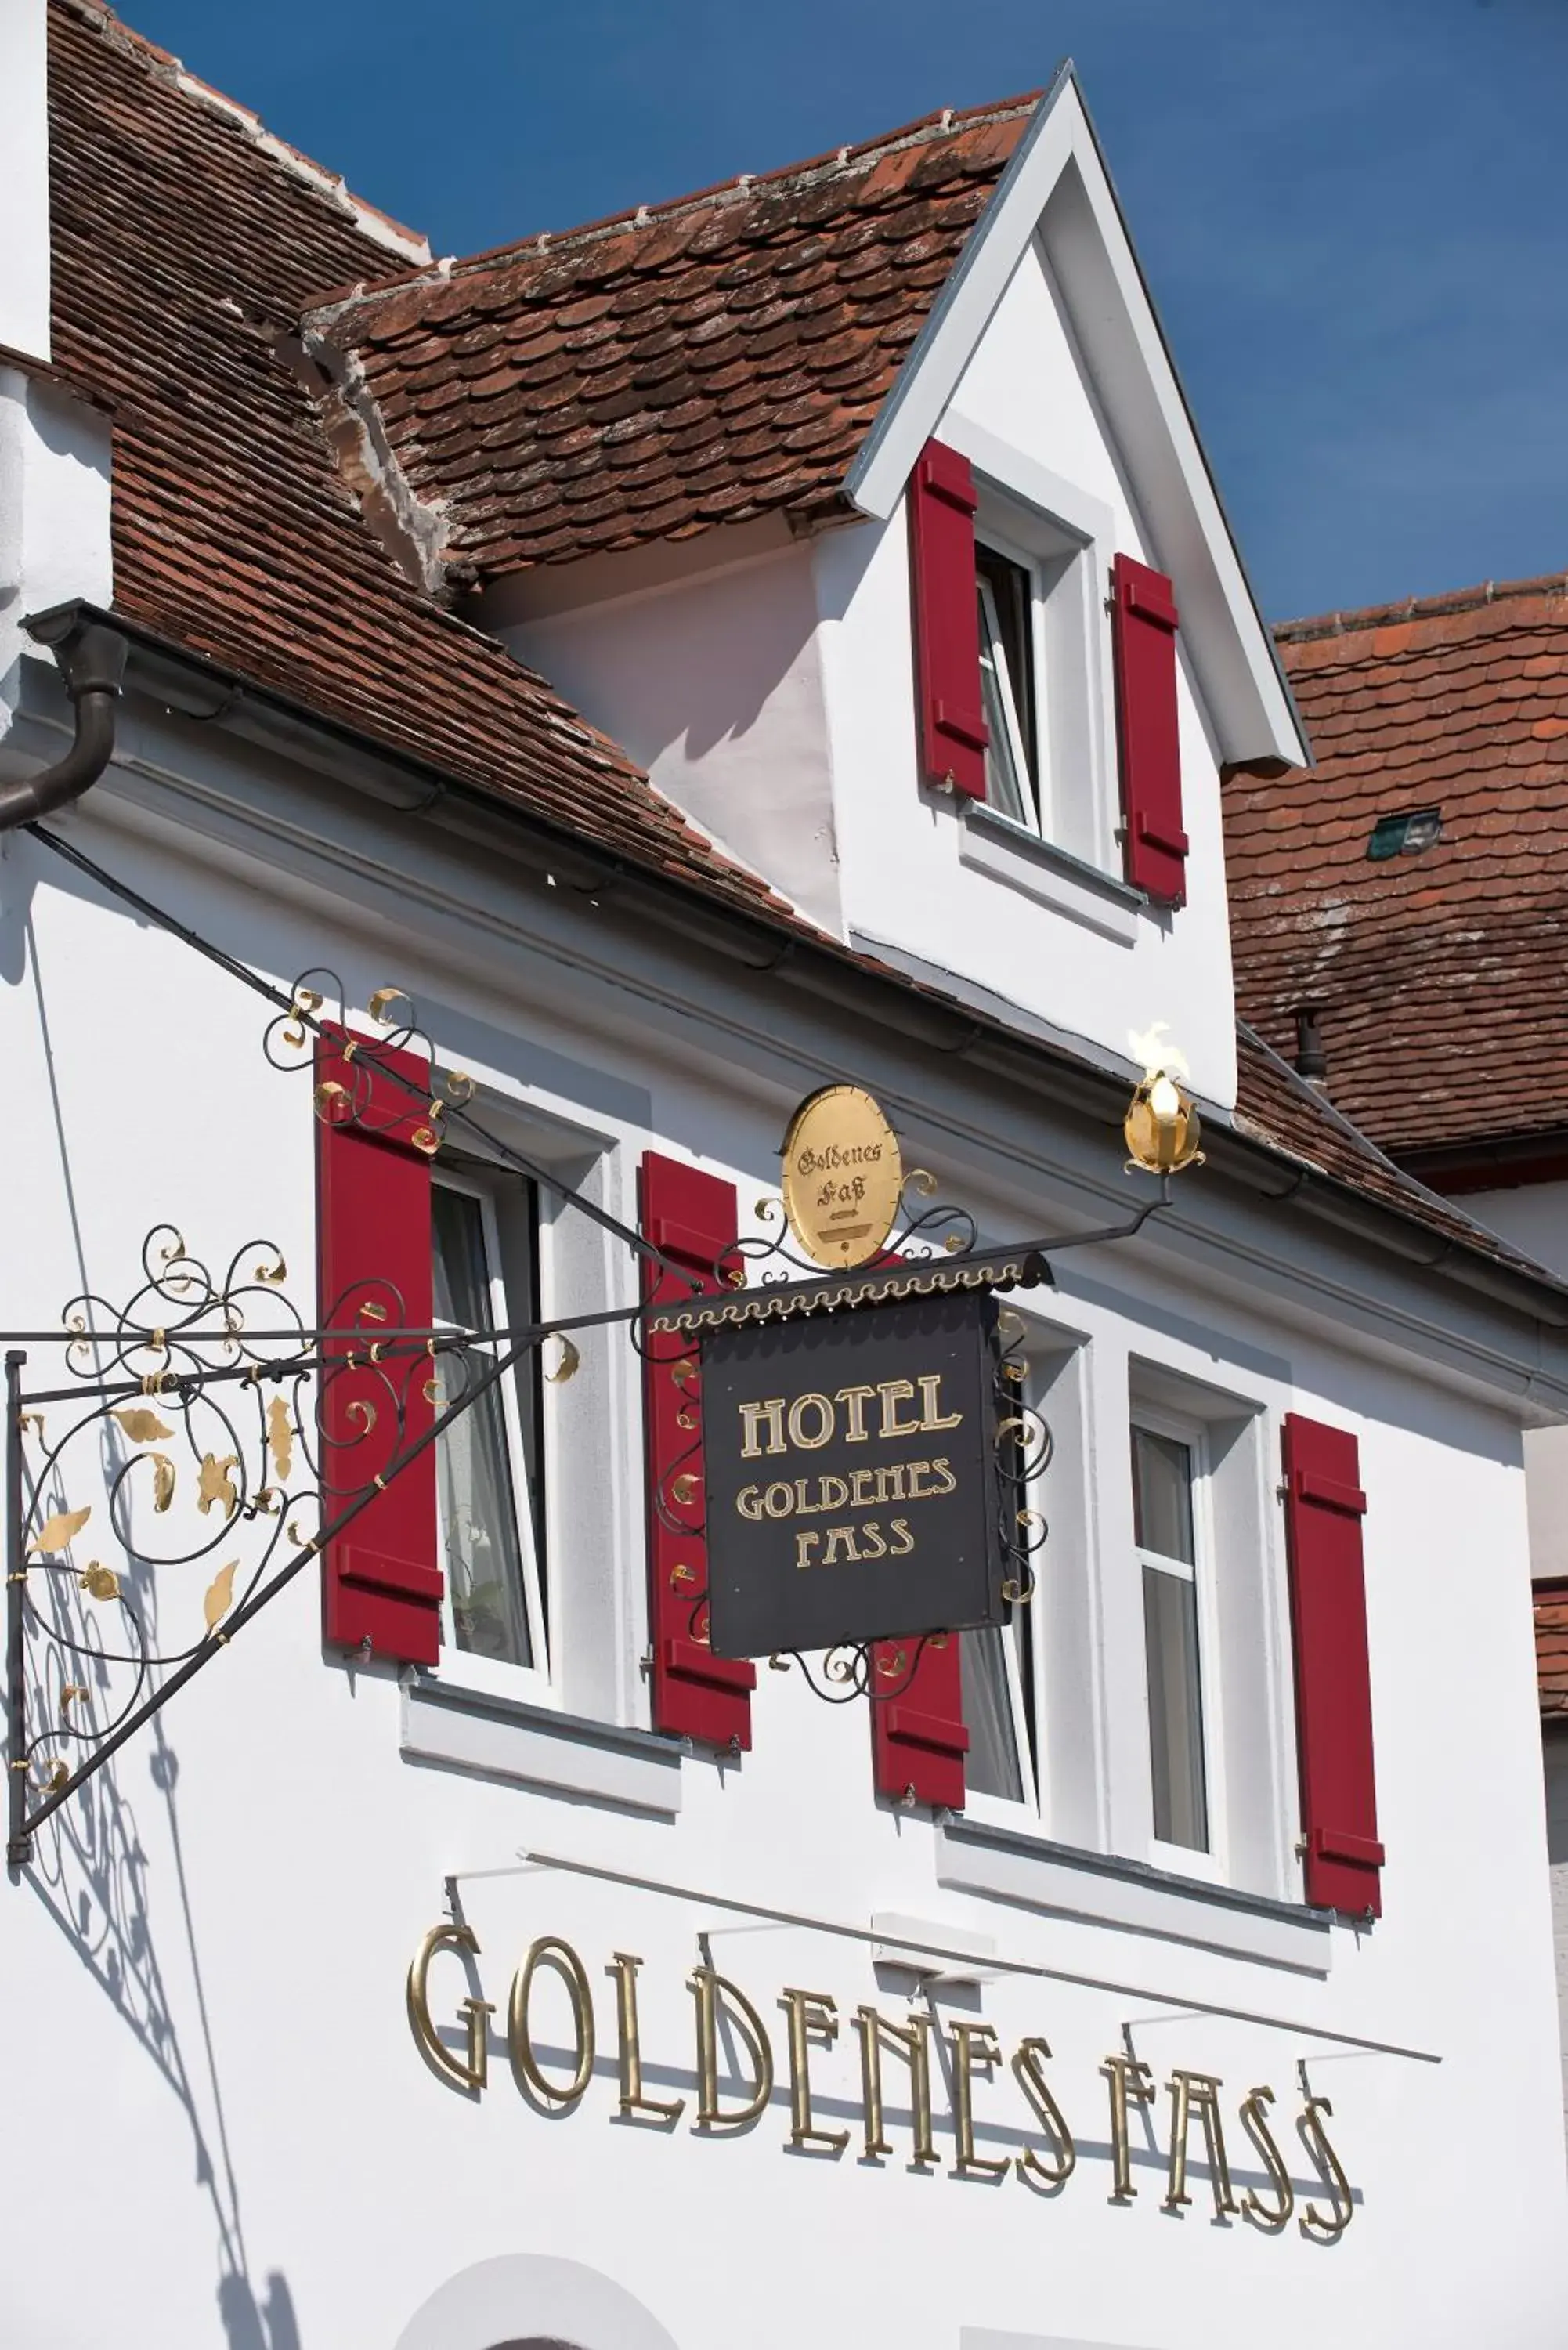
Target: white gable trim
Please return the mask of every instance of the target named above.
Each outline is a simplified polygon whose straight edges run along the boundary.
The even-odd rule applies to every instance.
[[[1225,761],[1310,763],[1310,750],[1270,634],[1258,610],[1070,64],[1042,100],[978,228],[944,287],[845,481],[846,494],[863,513],[886,521],[896,510],[919,452],[945,413],[965,368],[1033,237],[1036,234],[1070,316],[1103,411],[1131,475],[1152,556],[1174,581],[1188,651]]]

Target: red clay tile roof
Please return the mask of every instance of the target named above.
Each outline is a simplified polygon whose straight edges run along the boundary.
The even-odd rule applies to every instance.
[[[1534,1586],[1534,1617],[1540,1709],[1544,1721],[1568,1722],[1568,1579],[1542,1580]]]
[[[1305,1081],[1245,1023],[1238,1023],[1238,1099],[1234,1122],[1238,1133],[1263,1142],[1309,1172],[1315,1171],[1418,1222],[1446,1241],[1480,1248],[1501,1263],[1535,1273],[1533,1263],[1508,1243],[1476,1226],[1460,1207],[1431,1191],[1380,1151],[1366,1134]]]
[[[170,58],[85,0],[52,0],[49,23],[54,338],[57,375],[113,409],[115,608],[135,620],[402,754],[411,754],[636,863],[693,881],[716,897],[753,910],[784,911],[762,883],[721,855],[649,785],[631,760],[493,641],[427,597],[389,558],[339,471],[306,369],[280,356],[280,339],[321,286],[387,269],[389,241],[333,179],[259,131],[254,117],[193,85]]]
[[[310,323],[357,357],[414,493],[444,514],[456,578],[484,578],[784,512],[798,522],[836,511],[844,475],[1024,130],[1039,93],[964,113],[934,115],[883,138],[781,172],[415,276],[317,311]]]
[[[190,82],[170,59],[87,0],[51,0],[50,57],[55,331],[58,379],[113,408],[116,608],[132,621],[388,749],[407,755],[628,860],[668,876],[896,984],[898,975],[814,932],[752,876],[729,862],[654,792],[631,762],[491,639],[447,611],[394,562],[339,471],[327,433],[333,409],[307,389],[313,378],[287,328],[319,286],[383,265],[388,230],[373,225],[339,183],[261,132],[253,117]],[[1257,1042],[1242,1035],[1240,1130],[1301,1168],[1321,1171],[1449,1238],[1509,1263],[1523,1261],[1391,1167]],[[902,183],[963,131],[928,130],[894,150]],[[1016,135],[1018,117],[993,125],[996,142]]]
[[[1334,1101],[1395,1156],[1546,1132],[1568,1125],[1568,575],[1289,624],[1275,632],[1318,758],[1315,769],[1269,781],[1235,775],[1227,788],[1227,858],[1239,1001],[1245,1016],[1283,1054],[1294,1055],[1297,1007],[1317,1006]],[[1442,840],[1426,852],[1371,862],[1366,846],[1377,817],[1437,807],[1442,814]]]

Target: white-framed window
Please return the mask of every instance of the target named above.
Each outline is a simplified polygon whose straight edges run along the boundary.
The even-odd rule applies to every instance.
[[[437,1440],[439,1543],[445,1584],[444,1645],[459,1658],[462,1678],[518,1693],[539,1694],[550,1686],[550,1617],[545,1537],[542,1388],[536,1350],[530,1350]],[[535,1187],[500,1170],[443,1164],[435,1175],[432,1195],[432,1246],[436,1326],[487,1330],[520,1326],[538,1318],[540,1227]],[[438,1358],[440,1401],[451,1400],[462,1374]],[[482,1368],[486,1357],[476,1350],[472,1362]]]
[[[1112,507],[954,411],[944,421],[942,435],[971,463],[975,490],[976,584],[981,657],[981,703],[991,739],[984,803],[964,803],[963,816],[1020,827],[1045,847],[1114,879],[1122,870],[1110,638],[1105,600],[1118,525]]]
[[[1207,1490],[1207,1446],[1202,1425],[1183,1422],[1138,1406],[1130,1423],[1134,1540],[1141,1585],[1154,1857],[1166,1861],[1174,1850],[1189,1867],[1195,1856],[1216,1856],[1217,1793],[1214,1768],[1217,1687],[1206,1656],[1212,1638],[1211,1549]]]

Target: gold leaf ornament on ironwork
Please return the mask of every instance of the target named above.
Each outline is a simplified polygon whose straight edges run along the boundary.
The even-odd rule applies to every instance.
[[[174,1464],[167,1456],[161,1453],[154,1453],[143,1457],[150,1459],[153,1466],[153,1506],[156,1513],[166,1513],[171,1506],[176,1488],[177,1475]]]
[[[87,1702],[91,1693],[85,1684],[66,1683],[60,1690],[59,1704],[62,1720],[68,1721],[70,1705],[76,1701]]]
[[[376,1427],[378,1415],[375,1405],[366,1399],[355,1399],[346,1406],[345,1418],[364,1434],[369,1434]]]
[[[303,1019],[312,1016],[322,1008],[323,999],[319,993],[301,985],[296,985],[292,992],[292,1006],[295,1016],[282,1029],[283,1041],[292,1049],[303,1048],[307,1039]]]
[[[348,1090],[338,1080],[324,1079],[314,1089],[313,1103],[316,1116],[323,1122],[331,1124],[341,1122],[336,1116],[336,1105],[340,1101],[347,1105],[348,1098]]]
[[[279,1482],[286,1482],[291,1471],[294,1431],[286,1402],[283,1397],[277,1396],[271,1400],[266,1416],[266,1440]]]
[[[580,1352],[573,1341],[563,1333],[556,1333],[561,1351],[556,1367],[545,1373],[545,1379],[552,1384],[565,1384],[576,1374],[580,1363]]]
[[[368,1008],[370,1017],[382,1026],[395,1025],[389,1016],[389,1006],[398,1001],[408,1003],[412,1010],[411,1001],[401,987],[390,985],[379,988],[372,993],[369,1000]]]
[[[63,1551],[86,1524],[91,1515],[91,1504],[79,1510],[57,1513],[48,1518],[29,1547],[34,1555],[50,1555]]]
[[[104,1602],[116,1598],[119,1593],[119,1580],[117,1573],[97,1561],[92,1561],[78,1577],[78,1586],[96,1601]]]
[[[151,1409],[141,1406],[115,1410],[111,1416],[133,1443],[145,1443],[170,1440],[175,1432]]]
[[[222,1460],[210,1453],[203,1457],[200,1466],[197,1506],[204,1516],[216,1503],[223,1506],[225,1518],[233,1515],[238,1507],[239,1496],[228,1473],[237,1463],[238,1456],[225,1456]]]
[[[264,1263],[255,1265],[254,1276],[258,1283],[270,1285],[279,1285],[287,1279],[287,1266],[285,1259],[280,1252],[275,1263],[269,1267]]]
[[[234,1580],[240,1563],[236,1560],[228,1563],[220,1569],[204,1596],[203,1613],[207,1631],[212,1632],[228,1611],[232,1604]]]

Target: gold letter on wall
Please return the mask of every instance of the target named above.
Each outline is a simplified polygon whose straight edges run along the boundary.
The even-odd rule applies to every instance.
[[[1287,2225],[1294,2209],[1294,2189],[1277,2144],[1267,2125],[1267,2109],[1274,2101],[1274,2091],[1265,2085],[1252,2088],[1240,2107],[1241,2121],[1267,2171],[1277,2199],[1272,2207],[1263,2201],[1252,2188],[1245,2189],[1241,2205],[1243,2216],[1266,2231],[1276,2232]]]
[[[883,2136],[880,2051],[883,2041],[909,2063],[910,2073],[914,2141],[913,2162],[918,2166],[938,2162],[932,2137],[928,2033],[930,2020],[926,2014],[910,2013],[903,2028],[888,2023],[873,2006],[861,2006],[853,2021],[860,2037],[866,2158],[873,2159],[894,2151]]]
[[[1334,2242],[1345,2232],[1354,2215],[1354,2197],[1345,2172],[1322,2125],[1320,2116],[1332,2115],[1332,2106],[1326,2098],[1308,2095],[1300,2126],[1311,2141],[1312,2149],[1330,2185],[1334,2200],[1334,2213],[1326,2216],[1309,2201],[1299,2223],[1303,2233],[1324,2242]]]
[[[644,2096],[636,1982],[637,1973],[643,1961],[635,1956],[617,1951],[609,1971],[616,1976],[617,1988],[619,2087],[619,2111],[624,2118],[641,2115],[672,2125],[684,2110],[684,2099],[662,2101]]]
[[[757,2119],[765,2110],[774,2087],[774,2061],[765,2028],[755,2009],[736,1986],[707,1966],[695,1969],[688,1980],[695,1999],[699,2095],[697,2127],[738,2129]],[[717,2019],[721,2002],[739,2025],[747,2043],[755,2077],[754,2089],[743,2104],[723,2112],[718,2106],[717,2055]]]
[[[787,2012],[791,2081],[792,2126],[789,2143],[794,2147],[819,2146],[839,2155],[848,2142],[849,2130],[824,2131],[814,2127],[809,2074],[809,2034],[815,2031],[825,2045],[830,2046],[836,2041],[839,2027],[836,2003],[829,1996],[786,1987],[779,2001]]]
[[[581,1960],[570,1946],[556,1937],[541,1937],[532,1944],[512,1986],[508,2012],[508,2049],[514,2077],[520,2089],[548,2107],[566,2113],[577,2104],[591,2079],[595,2053],[595,2031],[590,1988]],[[530,2032],[529,2011],[533,1978],[539,1965],[548,1966],[564,1980],[570,1998],[576,2043],[576,2060],[573,2079],[564,2087],[548,2082],[543,2074],[535,2058]]]
[[[487,2079],[487,2019],[493,2011],[493,2003],[470,1997],[461,2002],[459,2012],[467,2021],[467,2062],[455,2057],[442,2043],[430,2012],[427,1985],[431,1962],[436,1952],[445,1948],[476,1957],[480,1948],[471,1928],[443,1923],[424,1935],[410,1968],[407,1982],[407,2006],[411,2030],[421,2054],[439,2077],[462,2091],[477,2095],[484,2090]]]
[[[975,2151],[972,2104],[972,2070],[977,2049],[988,2078],[1002,2059],[994,2026],[955,2019],[950,2027],[955,2048],[952,2071],[955,2135],[955,2170],[958,2176],[995,2178],[1004,2177],[1012,2167],[1009,2158],[981,2158]]]
[[[1030,2037],[1022,2042],[1011,2063],[1021,2086],[1041,2121],[1055,2139],[1059,2154],[1054,2168],[1047,2166],[1032,2147],[1017,2158],[1018,2176],[1025,2180],[1039,2179],[1046,2189],[1059,2189],[1072,2173],[1076,2162],[1075,2147],[1068,2126],[1044,2075],[1043,2063],[1052,2055],[1047,2043],[1041,2037]]]
[[[1147,2065],[1139,2060],[1118,2054],[1105,2058],[1100,2068],[1109,2083],[1113,2168],[1112,2200],[1122,2201],[1134,2199],[1136,2191],[1131,2180],[1128,2112],[1129,2099],[1146,2107],[1153,2102],[1156,2094]]]
[[[1168,2183],[1163,2207],[1168,2211],[1190,2203],[1187,2189],[1187,2155],[1190,2120],[1195,2110],[1200,2116],[1216,2212],[1223,2216],[1238,2210],[1231,2188],[1219,2102],[1220,2081],[1215,2077],[1175,2068],[1167,2085],[1172,2101]]]

